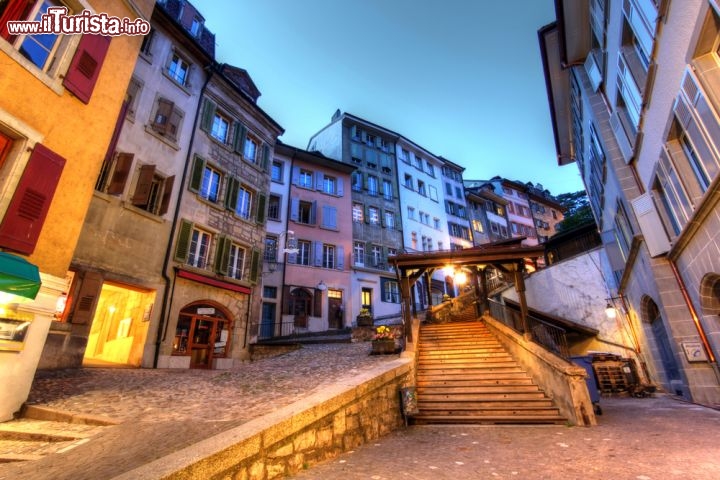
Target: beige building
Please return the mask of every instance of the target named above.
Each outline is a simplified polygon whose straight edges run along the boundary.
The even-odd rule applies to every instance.
[[[717,47],[720,40],[720,6],[713,0],[650,1],[556,1],[558,21],[539,30],[559,165],[578,164],[613,272],[608,275],[608,303],[617,309],[618,317],[638,333],[641,366],[647,380],[666,391],[700,403],[720,404],[720,376],[718,372],[720,293],[720,173],[720,60]]]

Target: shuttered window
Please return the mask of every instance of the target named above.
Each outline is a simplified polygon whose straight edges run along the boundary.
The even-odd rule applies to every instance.
[[[41,144],[36,144],[13,196],[0,226],[0,247],[26,254],[31,254],[34,250],[41,231],[66,161],[60,156]]]
[[[95,86],[112,37],[99,35],[83,35],[74,56],[63,83],[66,88],[74,94],[84,103],[88,104]]]

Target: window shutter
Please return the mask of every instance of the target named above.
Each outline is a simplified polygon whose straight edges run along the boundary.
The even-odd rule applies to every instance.
[[[219,236],[217,240],[217,244],[215,256],[215,262],[214,267],[216,272],[222,275],[227,275],[228,271],[229,254],[231,243],[230,239],[224,236]]]
[[[365,223],[370,223],[369,206],[366,205],[364,208],[364,217]]]
[[[158,215],[164,215],[168,211],[170,199],[171,199],[175,176],[170,176],[165,179],[163,187],[163,192],[159,212],[158,210]]]
[[[195,156],[193,164],[191,176],[189,184],[189,190],[197,193],[200,189],[202,184],[202,179],[205,167],[205,162],[200,156]]]
[[[174,259],[179,262],[183,263],[187,263],[191,239],[191,235],[193,230],[193,223],[182,219],[178,232],[178,237],[175,252]]]
[[[315,172],[315,189],[318,190],[323,190],[323,184],[324,174],[321,172]]]
[[[311,205],[310,218],[310,222],[308,222],[312,225],[315,225],[317,220],[317,201],[313,201]]]
[[[290,289],[291,287],[287,285],[284,285],[282,295],[282,314],[291,314],[290,307],[290,299],[291,301]]]
[[[208,133],[211,131],[216,109],[216,104],[209,99],[210,98],[205,98],[203,106],[200,128],[204,131]]]
[[[321,267],[323,263],[323,242],[314,241],[313,244],[313,263],[315,267]]]
[[[125,119],[129,110],[129,101],[125,100],[123,103],[119,112],[111,139],[105,154],[104,163],[106,164],[112,161],[112,158],[115,153],[117,145],[118,140],[124,124]]]
[[[268,172],[270,167],[270,149],[269,145],[265,144],[263,144],[262,163],[261,168],[266,172]]]
[[[258,280],[260,276],[260,264],[261,266],[260,260],[261,256],[260,254],[260,250],[256,248],[253,248],[252,253],[250,268],[250,280],[249,278],[251,284],[257,284]]]
[[[152,121],[152,129],[163,135],[167,134],[169,131],[170,120],[174,107],[174,103],[164,98],[158,98],[158,106],[154,117]]]
[[[107,189],[107,194],[122,194],[125,187],[125,184],[129,175],[134,157],[133,153],[120,152],[118,153],[112,177]]]
[[[300,221],[299,220],[299,198],[295,197],[294,196],[291,200],[290,220],[296,222]]]
[[[291,182],[294,186],[299,184],[300,172],[300,168],[296,166],[295,165],[292,169],[292,175]]]
[[[38,143],[29,159],[0,226],[0,246],[11,250],[30,255],[34,250],[46,217],[66,160],[43,145]]]
[[[239,181],[232,177],[227,177],[227,185],[225,197],[225,207],[230,210],[235,211],[237,207],[239,186]]]
[[[342,178],[338,178],[337,181],[337,190],[336,194],[341,197],[344,196],[344,179]]]
[[[31,6],[27,0],[10,0],[9,4],[6,5],[4,11],[0,17],[0,36],[9,42],[12,42],[16,36],[9,33],[7,26],[7,21],[13,21],[22,20],[27,17],[28,14],[27,9]]]
[[[83,35],[79,43],[72,61],[63,81],[64,86],[86,105],[88,103],[92,94],[96,83],[112,37],[99,35]]]
[[[256,219],[256,223],[261,224],[261,225],[266,223],[266,213],[267,195],[258,192],[257,197],[257,204]]]
[[[143,206],[147,205],[152,187],[152,183],[155,172],[155,165],[143,165],[140,169],[137,183],[134,194],[131,200],[131,203],[136,206]]]
[[[314,301],[313,316],[318,317],[322,317],[322,291],[318,289],[314,289]]]
[[[380,277],[380,282],[381,298],[383,302],[389,302],[390,300],[388,299],[386,282],[387,283],[388,279],[383,277]]]
[[[341,245],[336,247],[336,268],[339,270],[344,270],[345,266],[344,265],[345,255],[344,250],[344,246]]]
[[[323,205],[322,210],[322,226],[328,228],[337,229],[337,217],[336,208],[332,206],[327,205]]]
[[[236,122],[234,126],[234,138],[233,147],[235,152],[242,154],[244,150],[244,145],[246,134],[246,128],[240,122]]]
[[[168,122],[168,127],[166,131],[166,134],[170,139],[175,140],[177,139],[180,122],[182,117],[180,113],[177,108],[173,106]]]
[[[71,323],[76,324],[89,324],[93,318],[103,283],[103,279],[100,273],[87,271],[84,275],[82,283],[75,298],[75,302],[71,319]]]

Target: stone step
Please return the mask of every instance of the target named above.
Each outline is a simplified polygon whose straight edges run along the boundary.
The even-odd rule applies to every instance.
[[[503,385],[507,386],[516,385],[534,385],[533,379],[526,375],[522,377],[510,378],[503,377],[497,378],[484,378],[480,376],[476,376],[472,378],[468,378],[468,376],[463,376],[458,378],[436,377],[430,379],[426,377],[418,377],[417,382],[417,387],[441,387],[482,386]]]
[[[425,401],[432,402],[442,401],[465,402],[480,401],[525,400],[542,399],[546,398],[544,392],[538,390],[531,392],[497,391],[465,393],[427,393],[418,388],[417,392],[418,400],[418,404]]]
[[[502,384],[480,385],[456,385],[422,386],[418,385],[417,390],[418,394],[424,396],[441,394],[448,395],[465,394],[469,395],[482,394],[501,394],[510,396],[515,394],[538,393],[544,394],[537,385],[531,384],[524,385],[522,384]]]
[[[516,362],[511,357],[507,356],[508,357],[487,357],[483,358],[479,357],[473,358],[471,362],[464,358],[438,358],[434,359],[430,362],[423,362],[418,368],[429,368],[438,367],[444,365],[455,365],[459,368],[468,368],[479,367],[484,365],[499,366],[503,366],[516,365]]]
[[[561,425],[567,423],[566,419],[560,416],[540,415],[541,416],[521,415],[505,415],[489,416],[467,415],[443,415],[422,414],[412,417],[415,424],[481,424],[507,424],[505,425],[518,424],[522,425],[529,424],[538,424]]]
[[[520,409],[535,408],[539,409],[550,408],[555,408],[551,399],[547,398],[514,399],[500,398],[467,400],[459,401],[455,399],[441,399],[433,400],[418,398],[418,407],[422,406],[422,409],[431,410],[443,409],[448,410],[466,410],[497,409],[501,408],[510,409]]]
[[[472,350],[468,351],[462,350],[458,351],[454,350],[446,351],[420,352],[418,356],[419,360],[431,362],[439,359],[458,358],[466,358],[470,361],[476,358],[480,359],[495,358],[499,359],[504,358],[512,358],[506,351],[496,352],[497,351],[477,350]]]

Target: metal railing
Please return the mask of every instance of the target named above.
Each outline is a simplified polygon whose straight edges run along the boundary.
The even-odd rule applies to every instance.
[[[308,333],[307,325],[304,325],[294,320],[282,322],[263,322],[259,324],[254,324],[257,328],[257,340],[265,340],[284,337],[289,337]]]
[[[525,326],[520,311],[514,309],[494,300],[489,299],[490,311],[492,317],[521,334],[529,333],[532,340],[536,343],[541,345],[550,351],[565,359],[569,359],[570,355],[567,340],[566,330],[539,319],[529,314],[527,318],[527,326],[528,332],[525,331]]]

